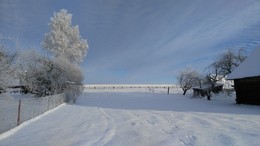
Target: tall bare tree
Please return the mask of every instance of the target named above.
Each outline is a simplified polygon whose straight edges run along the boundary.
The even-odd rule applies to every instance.
[[[246,58],[247,57],[244,49],[239,49],[238,52],[233,51],[235,50],[229,49],[227,51],[218,55],[213,63],[209,65],[208,70],[208,78],[214,83],[220,80],[225,77],[233,71],[237,66],[243,62]]]
[[[216,83],[224,78],[229,74],[247,58],[247,57],[246,53],[244,49],[239,49],[237,52],[231,49],[228,49],[227,51],[218,55],[215,59],[213,63],[209,65],[206,69],[208,70],[208,74],[207,74],[205,79],[206,83],[207,84],[209,85],[208,90],[208,98],[210,101],[210,92],[213,91],[213,90],[217,84]]]

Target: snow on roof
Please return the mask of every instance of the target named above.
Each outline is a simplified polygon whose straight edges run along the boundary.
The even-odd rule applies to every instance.
[[[229,75],[227,79],[239,79],[249,77],[253,77],[260,76],[260,48],[258,48],[253,51],[252,52],[248,58],[247,58]]]

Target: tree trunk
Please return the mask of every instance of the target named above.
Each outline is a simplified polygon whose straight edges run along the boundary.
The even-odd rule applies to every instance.
[[[211,100],[211,96],[210,92],[207,92],[207,99],[210,100]]]
[[[187,91],[188,90],[184,90],[183,95],[185,95]]]

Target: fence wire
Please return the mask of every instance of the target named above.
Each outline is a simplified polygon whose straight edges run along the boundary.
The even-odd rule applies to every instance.
[[[160,93],[173,94],[177,94],[182,93],[182,89],[177,85],[85,85],[84,88],[84,92],[138,92],[155,93]]]
[[[24,122],[44,113],[45,112],[54,108],[58,106],[63,103],[64,103],[65,99],[64,95],[63,94],[59,94],[59,95],[48,96],[40,98],[29,98],[19,99],[5,98],[1,98],[1,94],[0,97],[0,134],[11,129]],[[19,102],[20,100],[20,104],[19,106]],[[19,111],[19,107],[20,105],[20,109]]]

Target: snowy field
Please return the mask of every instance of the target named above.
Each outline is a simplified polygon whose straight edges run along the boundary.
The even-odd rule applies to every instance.
[[[150,93],[135,92],[129,93],[103,92],[91,93],[89,92],[82,95],[76,104],[72,104],[63,105],[54,110],[50,111],[35,119],[27,122],[18,127],[0,135],[0,146],[15,145],[30,145],[47,146],[51,145],[86,146],[98,146],[102,145],[121,146],[173,146],[197,146],[215,146],[228,145],[255,146],[260,145],[260,106],[236,105],[234,98],[228,97],[221,95],[213,97],[212,101],[208,101],[204,98],[190,98],[191,95],[184,96],[180,94]]]

